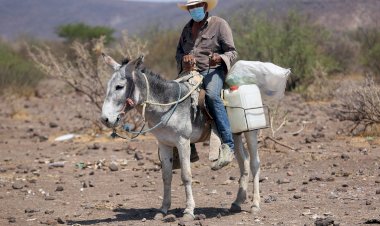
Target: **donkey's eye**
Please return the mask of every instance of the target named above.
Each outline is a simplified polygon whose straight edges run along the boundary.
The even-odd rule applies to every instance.
[[[117,85],[115,89],[118,90],[120,90],[124,88],[124,86],[118,85]]]

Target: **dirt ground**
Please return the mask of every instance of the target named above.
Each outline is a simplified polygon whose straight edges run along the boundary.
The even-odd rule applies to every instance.
[[[172,208],[166,222],[154,220],[155,209],[161,206],[163,188],[155,138],[148,134],[133,142],[127,143],[121,140],[113,140],[108,137],[109,133],[92,137],[86,131],[84,116],[88,111],[89,102],[79,95],[72,93],[53,83],[41,84],[39,96],[27,98],[11,98],[7,95],[0,98],[0,225],[137,225],[181,225],[181,216],[185,206],[184,188],[181,181],[179,170],[175,171],[172,184]],[[237,192],[239,176],[237,162],[216,172],[210,170],[207,145],[197,144],[201,158],[199,162],[192,164],[193,182],[193,192],[196,204],[195,213],[199,219],[185,225],[349,225],[380,224],[380,140],[375,137],[351,137],[345,133],[349,124],[338,120],[334,113],[335,102],[305,102],[298,94],[287,94],[282,103],[282,109],[289,111],[288,124],[277,133],[278,140],[297,149],[291,150],[268,140],[260,143],[261,173],[260,177],[261,211],[255,214],[249,213],[250,203],[244,203],[242,213],[231,214],[227,211]],[[54,138],[71,133],[77,134],[75,139],[59,142]],[[293,133],[301,129],[302,125],[306,126],[298,135]]]

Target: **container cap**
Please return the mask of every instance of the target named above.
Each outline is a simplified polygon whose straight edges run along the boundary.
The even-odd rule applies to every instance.
[[[239,89],[240,88],[236,85],[234,85],[230,87],[231,92],[232,91],[235,91]]]

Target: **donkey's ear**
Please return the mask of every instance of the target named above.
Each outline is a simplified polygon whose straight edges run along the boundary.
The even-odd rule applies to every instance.
[[[141,55],[135,60],[134,65],[136,70],[139,69],[141,69],[143,67],[144,59],[145,58],[144,55]]]
[[[102,56],[106,64],[113,68],[114,70],[118,70],[119,69],[121,65],[115,61],[112,57],[109,56],[104,53],[102,53]]]

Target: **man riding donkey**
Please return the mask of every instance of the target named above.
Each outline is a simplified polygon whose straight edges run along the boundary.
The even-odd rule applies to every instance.
[[[211,115],[215,123],[222,142],[219,152],[218,160],[213,164],[212,169],[217,170],[229,164],[234,159],[234,144],[227,113],[220,95],[223,87],[226,75],[232,64],[237,57],[237,52],[235,48],[231,29],[226,21],[219,17],[208,14],[217,4],[218,0],[188,0],[186,4],[178,4],[179,8],[190,13],[192,19],[185,26],[180,37],[176,53],[177,69],[180,76],[194,70],[198,71],[203,77],[203,88],[206,93],[206,104]],[[197,156],[194,143],[192,145],[192,156]]]

